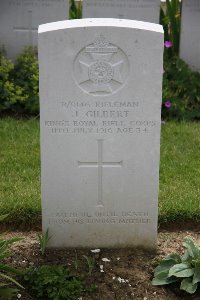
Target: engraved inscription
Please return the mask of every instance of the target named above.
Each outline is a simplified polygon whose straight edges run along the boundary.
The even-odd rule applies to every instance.
[[[139,134],[148,134],[152,132],[159,124],[156,120],[151,120],[137,119],[136,117],[128,118],[131,113],[131,109],[134,109],[138,107],[138,104],[134,102],[127,102],[119,103],[121,102],[112,103],[108,102],[102,103],[97,102],[92,104],[96,107],[101,108],[113,105],[125,107],[129,107],[130,110],[117,111],[113,110],[110,111],[106,110],[87,110],[88,108],[93,106],[89,103],[75,102],[62,102],[62,106],[66,111],[70,110],[70,115],[68,115],[69,120],[68,118],[61,120],[44,120],[45,127],[49,128],[49,133],[56,134],[118,134],[122,135]],[[86,108],[85,112],[79,110],[79,108]],[[74,118],[71,119],[71,114]],[[79,115],[81,118],[80,120]]]
[[[128,224],[132,224],[147,225],[151,223],[151,219],[148,212],[126,211],[117,212],[115,211],[102,211],[86,212],[88,211],[82,212],[67,212],[63,210],[48,218],[49,222],[48,220],[49,225],[64,225],[75,224],[79,225],[86,224],[121,224],[119,225]]]
[[[49,132],[53,134],[90,134],[118,134],[122,135],[139,134],[146,134],[151,133],[159,124],[159,122],[152,120],[145,120],[136,118],[137,113],[141,107],[142,100],[136,98],[135,101],[84,101],[64,101],[60,100],[60,107],[65,115],[65,119],[57,120],[45,120],[45,127],[47,127]]]
[[[128,59],[124,52],[118,47],[108,42],[105,37],[101,35],[97,37],[93,44],[87,46],[79,52],[74,62],[74,75],[77,85],[84,91],[92,95],[96,96],[100,95],[102,96],[109,95],[120,89],[125,84],[129,71],[129,66]]]
[[[43,1],[39,0],[8,0],[8,4],[11,6],[15,6],[17,7],[21,6],[28,7],[42,7],[46,6],[46,7],[59,3],[63,3],[66,1],[64,0],[41,0]]]
[[[103,178],[102,180],[103,174],[103,167],[122,167],[123,161],[115,162],[103,162],[103,140],[99,139],[98,141],[97,139],[98,147],[98,161],[96,162],[82,162],[78,161],[78,165],[80,168],[83,167],[89,167],[87,168],[93,167],[97,167],[98,169],[98,201],[97,205],[101,207],[103,207],[104,206],[103,201]]]
[[[85,6],[88,7],[110,8],[126,8],[128,9],[133,8],[137,9],[138,8],[153,8],[157,6],[158,6],[158,2],[157,2],[154,0],[100,0],[102,1],[96,0],[84,0],[85,2]]]
[[[134,218],[122,219],[104,218],[83,219],[75,219],[77,218],[72,219],[54,218],[49,218],[49,222],[48,220],[49,225],[55,225],[55,224],[59,225],[78,224],[120,224],[149,224],[151,223],[151,219],[147,218]]]

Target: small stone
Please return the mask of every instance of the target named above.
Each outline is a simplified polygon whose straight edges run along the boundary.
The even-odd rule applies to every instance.
[[[106,258],[102,258],[102,261],[105,262],[110,262],[110,260]]]
[[[118,278],[117,280],[121,283],[125,283],[125,280],[123,278],[119,277]]]
[[[100,253],[100,249],[95,249],[90,251],[93,253]]]
[[[105,266],[101,265],[100,266],[100,272],[104,273],[102,272],[104,272],[103,267]]]

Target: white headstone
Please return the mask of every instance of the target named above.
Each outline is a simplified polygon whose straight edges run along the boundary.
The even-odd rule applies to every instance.
[[[193,70],[198,71],[200,72],[200,0],[183,0],[182,3],[181,31],[180,52],[180,56]]]
[[[142,246],[150,249],[156,247],[157,229],[159,162],[161,110],[163,37],[163,30],[160,25],[129,20],[107,19],[84,19],[41,25],[39,29],[40,96],[41,114],[41,140],[43,231],[49,229],[51,237],[49,247],[117,247]]]
[[[24,46],[30,45],[33,46],[37,46],[38,40],[38,26],[41,24],[63,20],[68,19],[69,11],[69,0],[4,0],[0,0],[0,47],[4,47],[9,58],[13,59],[23,50]]]
[[[143,21],[155,23],[159,23],[160,7],[160,0],[83,0],[83,18],[113,18],[130,19]]]

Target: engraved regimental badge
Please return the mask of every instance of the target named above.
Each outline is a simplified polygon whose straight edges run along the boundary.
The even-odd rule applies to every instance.
[[[81,89],[86,92],[95,96],[102,95],[109,95],[120,89],[124,84],[128,75],[129,69],[128,59],[124,52],[118,47],[108,42],[103,35],[97,37],[93,44],[87,46],[80,51],[77,56],[74,63],[74,74],[76,82]]]

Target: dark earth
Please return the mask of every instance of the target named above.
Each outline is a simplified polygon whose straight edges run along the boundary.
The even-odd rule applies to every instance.
[[[23,237],[24,239],[11,246],[11,257],[6,259],[6,263],[17,268],[24,268],[30,266],[36,266],[44,264],[62,264],[73,269],[76,252],[78,257],[79,263],[78,274],[87,274],[87,266],[86,261],[83,255],[91,256],[95,257],[96,264],[91,276],[87,275],[87,280],[88,284],[96,284],[96,289],[94,292],[82,295],[77,299],[82,300],[122,300],[126,299],[141,300],[176,300],[180,299],[184,300],[189,299],[196,300],[200,300],[200,288],[195,295],[191,295],[179,290],[179,284],[165,287],[155,287],[150,284],[153,276],[153,270],[156,266],[159,260],[174,252],[183,253],[184,249],[182,243],[185,237],[192,237],[199,246],[200,244],[200,232],[198,227],[192,230],[174,230],[173,228],[161,229],[158,236],[158,246],[157,253],[149,253],[143,250],[131,249],[100,249],[100,253],[93,254],[90,249],[47,250],[45,257],[42,256],[39,248],[38,231],[20,232],[13,231],[4,233],[3,237],[7,238],[16,237]],[[21,300],[38,300],[27,290],[21,290],[19,296]],[[103,265],[103,272],[100,271],[100,265]],[[102,261],[103,257],[111,261]]]

